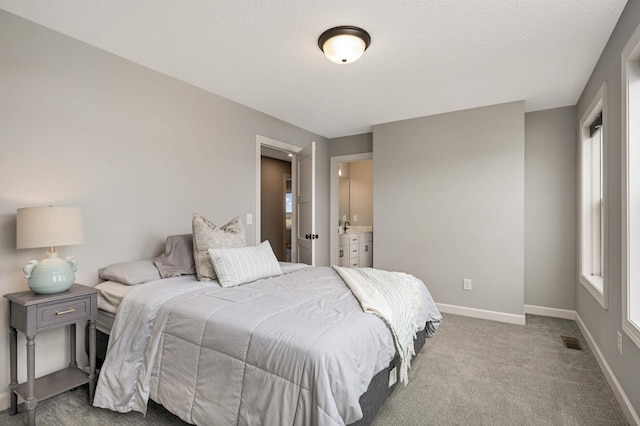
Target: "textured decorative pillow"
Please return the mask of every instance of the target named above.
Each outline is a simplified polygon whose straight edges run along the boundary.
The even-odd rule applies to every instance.
[[[266,240],[259,245],[254,247],[231,248],[227,249],[208,249],[219,282],[222,287],[229,287],[254,281],[263,278],[281,275],[282,273],[278,260],[275,256],[268,240]]]
[[[113,264],[103,269],[99,270],[99,278],[110,281],[115,281],[129,285],[133,285],[142,284],[151,281],[161,279],[160,273],[154,263],[154,259],[143,259],[145,260],[132,261]]]
[[[196,274],[193,251],[193,241],[192,234],[186,234],[182,235],[176,235],[168,236],[166,240],[166,245],[164,254],[156,258],[154,262],[162,278],[176,277],[183,275],[191,275]]]
[[[211,259],[207,250],[211,248],[217,249],[224,248],[234,248],[246,246],[244,229],[238,217],[236,217],[226,224],[219,227],[198,214],[194,214],[192,223],[193,231],[193,246],[195,266],[198,281],[207,281],[215,279],[216,275]]]

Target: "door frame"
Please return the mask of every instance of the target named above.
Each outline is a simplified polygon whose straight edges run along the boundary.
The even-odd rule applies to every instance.
[[[296,159],[296,154],[303,149],[294,145],[260,135],[256,133],[256,184],[255,189],[256,197],[254,210],[255,214],[254,226],[255,228],[255,245],[260,244],[261,234],[261,150],[262,146],[287,152],[292,153],[291,163],[292,165],[291,170],[292,188],[294,188],[297,181],[297,173],[294,166]],[[292,238],[291,256],[293,260],[297,254],[297,242]],[[296,218],[296,196],[295,191],[292,191],[293,203],[293,207],[292,217]],[[292,235],[296,235],[295,232],[297,229],[297,220],[292,220]]]
[[[282,178],[283,188],[283,192],[285,195],[285,199],[286,201],[287,187],[287,180],[291,180],[292,207],[291,218],[291,227],[290,231],[291,245],[290,262],[293,262],[293,236],[293,223],[295,222],[293,200],[294,197],[293,192],[293,183],[292,174],[294,165],[292,163],[291,168],[291,172],[287,174],[283,174],[283,180]],[[283,246],[282,248],[285,260],[286,260],[286,245],[287,241],[286,218],[286,204],[285,207],[285,214],[282,219],[284,224],[283,227]]]
[[[367,153],[363,153],[331,157],[330,180],[330,253],[330,265],[338,265],[338,255],[339,237],[338,233],[339,213],[339,177],[338,172],[339,168],[338,164],[366,160],[373,160],[373,151]],[[375,172],[375,163],[374,165],[374,174]]]

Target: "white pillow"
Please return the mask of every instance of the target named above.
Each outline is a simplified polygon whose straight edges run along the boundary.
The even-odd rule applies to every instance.
[[[257,246],[251,247],[212,249],[208,250],[219,282],[222,287],[229,287],[247,283],[263,278],[281,275],[282,273],[279,263],[273,252],[269,242],[266,240]]]

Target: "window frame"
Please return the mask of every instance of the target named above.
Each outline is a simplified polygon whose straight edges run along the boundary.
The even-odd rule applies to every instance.
[[[636,220],[634,226],[631,221],[632,217],[640,215],[640,199],[631,199],[632,187],[636,193],[640,190],[640,167],[638,163],[640,155],[640,120],[632,123],[628,118],[633,115],[638,116],[640,112],[640,25],[636,30],[623,50],[621,55],[622,83],[622,176],[621,188],[622,212],[622,329],[636,345],[640,348],[640,299],[637,295],[640,290],[640,267],[629,260],[640,255],[640,220]],[[632,292],[636,295],[634,309],[631,308]],[[637,320],[631,318],[634,313]],[[629,95],[633,89],[633,96]]]
[[[607,158],[608,121],[607,104],[607,85],[605,81],[600,88],[579,122],[578,137],[579,146],[578,151],[578,181],[579,185],[578,200],[578,221],[579,225],[578,242],[578,275],[579,281],[604,309],[608,309],[608,238],[607,225],[608,221],[607,184]],[[600,264],[601,276],[593,276],[590,271],[585,271],[585,256],[592,257],[593,251],[590,238],[585,237],[593,234],[592,215],[588,212],[592,207],[591,184],[584,181],[592,178],[592,157],[585,152],[586,145],[592,150],[592,137],[590,133],[590,127],[600,112],[602,116],[601,143],[601,165],[602,197],[600,213]],[[588,188],[590,194],[584,194]],[[584,164],[588,160],[590,164]]]

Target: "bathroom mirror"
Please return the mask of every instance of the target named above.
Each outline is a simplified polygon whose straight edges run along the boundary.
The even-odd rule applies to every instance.
[[[345,221],[349,220],[350,214],[350,181],[349,177],[339,177],[339,215],[338,222],[339,226],[343,226]]]

